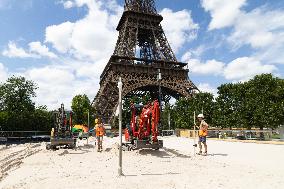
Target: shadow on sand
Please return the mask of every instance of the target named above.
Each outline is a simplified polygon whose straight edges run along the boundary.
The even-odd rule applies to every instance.
[[[107,148],[103,151],[107,152],[110,152],[112,148]]]
[[[85,149],[90,149],[95,148],[95,146],[91,144],[86,144],[82,146],[78,146],[79,151],[80,150]]]
[[[138,175],[139,174],[135,175],[136,174],[130,175],[125,174],[122,176],[129,177],[144,176],[156,176],[171,175],[179,175],[182,173],[175,173],[170,172],[166,173],[142,173]]]
[[[170,158],[174,156],[182,158],[190,158],[192,157],[184,154],[181,154],[181,153],[173,149],[169,149],[164,147],[160,150],[147,149],[143,149],[139,150],[139,154],[142,155],[150,155],[162,158]]]
[[[170,158],[171,156],[172,155],[163,150],[159,150],[147,149],[141,149],[140,151],[139,149],[139,154],[142,155],[150,155],[155,156],[161,158]]]
[[[187,155],[181,153],[176,150],[167,148],[164,147],[163,149],[168,152],[173,154],[177,157],[184,158],[191,158],[191,156]]]
[[[61,153],[57,155],[61,156],[69,154],[74,155],[78,154],[77,155],[81,154],[85,154],[90,152],[92,151],[86,150],[82,150],[78,151],[78,150],[70,152],[67,150],[65,150]]]
[[[213,153],[211,154],[207,154],[207,156],[228,156],[228,154],[217,153]]]
[[[61,156],[69,154],[83,154],[91,152],[91,151],[87,149],[91,149],[94,148],[94,145],[83,145],[85,146],[81,146],[74,148],[76,149],[70,150],[65,149],[62,153],[61,153],[57,155]]]

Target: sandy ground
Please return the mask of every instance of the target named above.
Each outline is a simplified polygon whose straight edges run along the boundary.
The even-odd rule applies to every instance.
[[[116,189],[114,188],[129,189],[139,188],[147,189],[160,188],[165,189],[170,188],[185,189],[183,188],[214,189],[222,188],[239,189],[284,189],[284,145],[257,144],[219,141],[211,140],[208,141],[209,149],[209,155],[205,157],[203,156],[194,155],[193,141],[191,139],[172,137],[163,137],[165,148],[158,151],[150,150],[143,150],[127,152],[123,152],[123,172],[125,176],[118,177],[118,161],[117,138],[105,138],[104,143],[104,152],[98,153],[92,145],[95,142],[91,138],[89,142],[90,146],[85,146],[86,141],[80,141],[76,150],[62,149],[55,151],[49,151],[45,150],[45,144],[34,144],[16,145],[8,147],[0,146],[0,165],[1,169],[0,180],[0,189],[7,189],[14,188],[33,189],[66,188],[70,189],[91,188]]]

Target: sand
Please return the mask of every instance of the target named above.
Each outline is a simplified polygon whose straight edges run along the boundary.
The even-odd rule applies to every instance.
[[[34,189],[55,189],[59,188],[78,189],[94,188],[113,189],[117,188],[126,189],[140,188],[147,189],[161,188],[165,189],[170,188],[185,189],[189,188],[208,189],[228,188],[233,189],[243,188],[250,189],[271,189],[284,189],[284,145],[259,144],[208,140],[209,154],[207,157],[194,155],[193,145],[193,141],[187,138],[167,137],[163,138],[165,148],[158,151],[150,150],[141,150],[137,151],[123,152],[123,172],[125,176],[118,177],[118,155],[117,144],[118,138],[105,138],[104,143],[104,152],[98,153],[94,147],[94,139],[89,140],[89,145],[85,145],[86,141],[79,141],[77,150],[63,149],[55,151],[49,151],[45,150],[45,143],[35,144],[16,145],[9,147],[0,146],[0,163],[2,175],[0,178],[0,188],[7,189],[13,188]]]

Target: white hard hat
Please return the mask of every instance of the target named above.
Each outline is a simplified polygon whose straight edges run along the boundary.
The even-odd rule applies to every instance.
[[[204,115],[202,114],[200,114],[196,117],[200,118],[204,118]]]

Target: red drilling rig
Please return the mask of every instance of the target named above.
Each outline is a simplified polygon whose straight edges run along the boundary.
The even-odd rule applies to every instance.
[[[135,114],[137,114],[137,108],[138,106],[131,103],[131,111],[132,113],[130,126],[128,126],[125,130],[125,139],[126,143],[124,143],[124,149],[128,150],[145,148],[149,148],[157,150],[163,147],[163,142],[162,140],[158,140],[158,125],[160,121],[160,108],[158,100],[155,100],[155,101],[144,106],[143,105],[142,111],[139,117]]]

